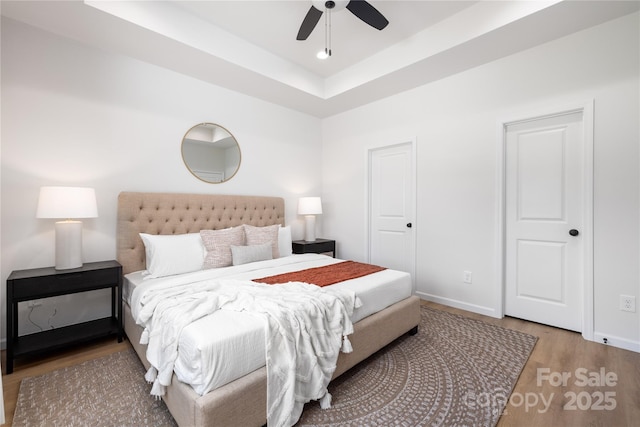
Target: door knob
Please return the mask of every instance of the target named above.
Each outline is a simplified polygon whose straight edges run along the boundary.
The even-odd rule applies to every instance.
[[[412,223],[407,223],[406,226],[408,228],[412,228]]]
[[[576,229],[571,229],[569,232],[569,233],[571,236],[575,236],[579,235],[579,231]]]

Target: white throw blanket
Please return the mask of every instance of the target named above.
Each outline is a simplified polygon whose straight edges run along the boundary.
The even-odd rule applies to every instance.
[[[226,280],[211,280],[191,284],[148,289],[140,299],[140,303],[134,310],[135,321],[145,328],[140,343],[148,344],[147,357],[152,366],[145,377],[154,383],[151,393],[157,396],[164,396],[164,388],[170,384],[174,365],[178,352],[178,342],[181,331],[192,322],[219,309],[245,311],[264,317],[267,322],[266,336],[267,394],[267,419],[269,426],[291,426],[299,419],[304,403],[320,398],[322,407],[329,407],[331,398],[326,388],[335,369],[339,351],[350,352],[352,348],[346,336],[354,332],[350,317],[360,303],[354,293],[302,283],[290,283],[279,285],[265,285],[248,281]]]

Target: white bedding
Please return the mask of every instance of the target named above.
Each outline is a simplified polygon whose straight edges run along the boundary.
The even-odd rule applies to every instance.
[[[265,320],[248,313],[221,310],[196,321],[185,328],[179,340],[179,352],[175,367],[175,372],[179,380],[191,385],[196,392],[202,395],[212,390],[260,368],[265,365]],[[304,254],[236,266],[206,270],[175,276],[153,279],[145,279],[142,271],[125,275],[125,298],[132,307],[137,304],[145,289],[156,286],[171,286],[174,282],[185,283],[220,278],[240,280],[247,280],[332,264],[343,261],[322,255]],[[384,270],[377,273],[339,283],[331,286],[354,291],[363,304],[361,308],[356,309],[350,319],[354,323],[397,302],[410,296],[412,292],[410,274],[392,270]]]

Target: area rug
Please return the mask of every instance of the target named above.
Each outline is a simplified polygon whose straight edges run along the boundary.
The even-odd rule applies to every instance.
[[[177,426],[163,401],[154,399],[149,393],[151,387],[143,378],[145,370],[134,351],[130,349],[38,376],[24,378],[21,383],[12,426],[52,427],[75,426]]]
[[[401,337],[331,383],[328,390],[332,395],[332,407],[323,411],[316,402],[308,403],[297,426],[313,427],[326,426],[495,426],[507,403],[512,390],[538,339],[534,336],[492,325],[477,320],[422,306],[418,335]]]
[[[331,383],[329,389],[333,397],[331,409],[322,410],[316,402],[308,403],[297,426],[495,426],[535,344],[536,337],[446,312],[422,306],[419,334],[400,338]],[[176,425],[162,401],[156,401],[149,396],[150,387],[143,379],[144,369],[132,349],[37,377],[24,379],[21,385],[13,426],[171,426]]]

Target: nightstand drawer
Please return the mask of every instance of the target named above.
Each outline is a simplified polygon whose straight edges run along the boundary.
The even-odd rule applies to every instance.
[[[316,242],[313,246],[312,250],[316,253],[333,252],[335,248],[335,242],[333,241],[328,241],[326,242]]]
[[[335,240],[325,239],[320,239],[320,238],[312,242],[308,242],[303,240],[293,241],[292,244],[292,249],[294,254],[316,253],[321,254],[327,253],[331,252],[335,258],[335,247],[336,243]]]
[[[54,275],[49,277],[45,281],[40,277],[26,278],[13,281],[13,295],[14,299],[19,300],[26,298],[33,299],[35,295],[39,298],[66,294],[110,287],[113,283],[117,283],[119,279],[117,270],[113,269],[106,269],[102,270],[95,270],[89,273],[81,271]]]

